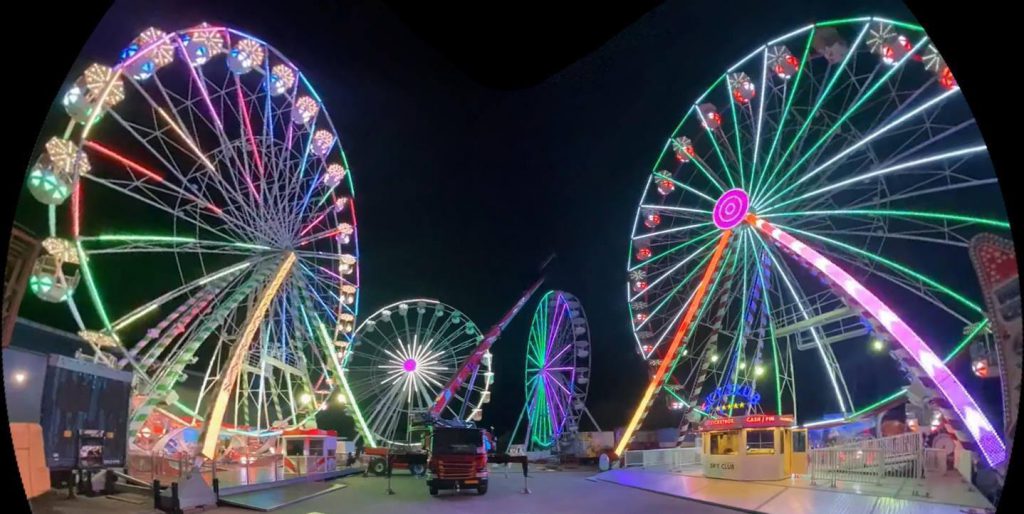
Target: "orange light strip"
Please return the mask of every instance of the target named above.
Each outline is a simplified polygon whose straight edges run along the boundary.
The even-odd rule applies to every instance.
[[[627,426],[615,450],[615,456],[621,457],[638,427],[647,414],[655,396],[660,390],[664,384],[666,376],[682,345],[683,339],[689,328],[705,296],[707,289],[732,234],[732,230],[726,230],[722,234],[690,304],[656,373],[652,378],[631,420]]]
[[[219,435],[229,399],[239,373],[249,353],[249,347],[258,327],[263,320],[271,302],[288,276],[296,260],[295,253],[289,253],[279,267],[275,275],[260,298],[254,310],[250,312],[243,329],[232,349],[228,364],[219,380],[217,395],[205,419],[203,433],[200,438],[202,445],[200,455],[212,460],[216,458]]]

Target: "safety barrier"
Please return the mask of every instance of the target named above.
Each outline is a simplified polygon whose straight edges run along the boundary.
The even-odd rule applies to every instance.
[[[819,448],[808,451],[811,483],[815,485],[827,485],[831,487],[836,487],[838,481],[860,482],[880,484],[885,471],[884,456],[882,450],[872,449],[838,448]]]
[[[678,447],[676,448],[626,451],[625,456],[625,467],[678,469],[685,466],[700,464],[699,448],[693,447]]]
[[[949,450],[938,448],[925,448],[923,456],[923,463],[924,473],[926,477],[943,476],[950,470],[949,459],[951,453]]]
[[[880,481],[882,477],[904,478],[913,479],[923,478],[928,471],[933,474],[946,473],[946,451],[938,449],[925,449],[923,435],[919,433],[907,433],[894,436],[858,441],[826,448],[812,449],[809,453],[811,477],[812,482],[822,481],[834,485],[836,480],[865,481]]]

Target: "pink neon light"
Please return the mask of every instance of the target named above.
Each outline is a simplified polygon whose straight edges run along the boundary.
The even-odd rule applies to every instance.
[[[162,176],[142,166],[99,144],[92,141],[85,141],[84,146],[125,166],[131,171],[140,173],[158,182],[165,182]],[[193,200],[204,205],[206,208],[219,215],[223,213],[222,209],[211,203],[194,198]]]
[[[330,209],[326,210],[316,218],[305,228],[300,232],[299,237],[303,236],[307,233],[313,228],[317,226],[321,220],[325,217],[329,210]]]
[[[735,188],[727,191],[719,198],[714,207],[712,214],[713,221],[717,227],[723,230],[731,229],[742,223],[749,207],[749,197],[746,192],[741,189]]]
[[[906,350],[936,385],[966,426],[991,466],[996,466],[1007,458],[1005,445],[975,401],[942,361],[912,329],[884,303],[869,290],[833,262],[784,231],[749,213],[745,219],[751,223],[823,273],[857,302],[885,327],[897,342]]]
[[[181,40],[181,38],[177,38],[176,41],[182,53],[192,77],[203,96],[205,102],[210,112],[210,114],[219,129],[223,131],[223,126],[219,118],[216,114],[216,111],[206,88],[196,72],[195,66],[192,65],[187,50]]]
[[[242,112],[245,125],[248,134],[248,138],[253,152],[254,159],[260,172],[261,176],[264,174],[264,169],[254,137],[254,133],[252,128],[251,121],[248,110],[245,104],[240,83],[240,79],[236,75],[236,88],[239,105]]]
[[[403,369],[407,372],[414,372],[417,367],[417,363],[415,359],[409,359],[406,360],[403,364]]]
[[[131,170],[142,174],[159,182],[165,181],[162,176],[144,167],[93,141],[85,141],[84,146],[93,150],[124,165]]]

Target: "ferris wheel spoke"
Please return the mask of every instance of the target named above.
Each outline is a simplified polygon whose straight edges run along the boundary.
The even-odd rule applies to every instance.
[[[225,240],[234,240],[234,238],[204,222],[198,217],[190,217],[184,212],[179,210],[175,210],[159,201],[143,196],[139,193],[120,186],[117,181],[107,179],[103,179],[89,175],[84,176],[94,182],[105,186],[122,194],[161,210],[182,221],[216,235]]]
[[[703,192],[669,176],[660,172],[656,172],[651,175],[656,178],[670,181],[674,185],[694,194],[701,198],[710,202],[713,206],[716,200]],[[643,207],[666,210],[666,211],[705,214],[711,213],[710,211],[694,209],[693,208],[675,207],[659,205],[648,205]]]
[[[843,377],[830,346],[822,342],[817,330],[811,328],[809,330],[821,357],[836,396],[837,403],[844,414],[848,412],[848,404],[852,409],[852,402]],[[777,275],[781,280],[790,294],[793,305],[797,306],[802,317],[805,321],[811,318],[803,301],[805,295],[798,293],[799,284],[793,285],[794,279],[791,271],[787,265],[783,263],[781,255],[776,256],[777,250],[773,251],[759,234],[754,239],[761,243],[773,265],[778,271]]]
[[[648,314],[647,318],[640,323],[635,325],[634,330],[639,330],[649,323],[670,301],[676,298],[676,294],[682,287],[690,285],[696,275],[711,258],[713,253],[709,252],[697,265],[693,266],[693,269],[673,288],[668,292],[655,300],[661,300]],[[680,310],[685,310],[693,296],[695,290],[680,308]]]
[[[783,111],[779,119],[772,142],[762,165],[761,173],[763,182],[771,182],[770,178],[764,177],[768,168],[772,163],[772,159],[778,146],[780,138],[784,130],[787,117],[792,107],[793,101],[799,86],[801,80],[804,75],[809,73],[806,66],[810,52],[814,36],[816,32],[816,28],[811,28],[807,38],[803,54],[797,68],[797,72],[791,88],[789,82],[785,83],[784,88],[786,95]],[[756,188],[753,193],[757,193]]]
[[[685,257],[679,262],[660,274],[658,277],[648,284],[647,289],[653,287],[679,269],[688,262],[707,250],[715,244],[717,243],[717,239],[711,239],[710,241]],[[629,301],[634,301],[642,295],[643,291],[631,297]]]
[[[947,286],[904,265],[872,252],[866,251],[834,239],[794,228],[777,225],[782,228],[816,239],[854,254],[862,259],[851,258],[838,252],[828,252],[845,261],[865,269],[869,272],[886,279],[920,296],[924,299],[967,323],[967,319],[933,297],[922,294],[920,286],[914,287],[909,284],[921,284],[932,290],[951,298],[975,313],[984,315],[984,308]],[[881,265],[890,270],[903,280],[895,280],[893,275],[882,274],[868,266],[865,261]]]
[[[918,166],[935,162],[941,162],[955,157],[976,155],[987,150],[984,145],[965,147],[899,164],[871,171],[858,176],[852,177],[773,205],[766,208],[762,212],[766,213],[783,206],[839,188],[878,176],[888,174],[907,169],[912,169]]]
[[[166,105],[173,115],[169,115],[166,109],[150,95],[145,90],[135,79],[130,81],[158,116],[154,116],[154,121],[159,118],[185,143],[196,163],[202,164],[222,187],[221,191],[231,193],[239,201],[238,205],[244,205],[245,201],[240,192],[237,182],[234,188],[230,187],[214,164],[206,157],[206,153],[202,150],[193,137],[184,129],[188,126],[180,116],[179,109],[172,99],[172,95],[160,80],[158,74],[151,77]],[[192,112],[196,111],[194,104],[198,99],[187,100],[179,97],[179,106]],[[161,142],[169,142],[176,147],[178,146],[166,138],[161,137]],[[184,183],[188,182],[180,172],[179,177]],[[194,125],[192,135],[197,134]],[[200,119],[207,119],[200,114]]]
[[[950,128],[938,134],[933,135],[927,140],[888,158],[875,166],[890,166],[901,161],[926,147],[935,145],[948,136],[954,135],[963,129],[974,125],[973,119]],[[924,188],[937,180],[952,184],[952,179],[970,180],[966,177],[956,177],[952,172],[952,168],[938,171],[917,170],[913,173],[926,174],[931,178],[914,181],[898,192],[888,191],[886,199]],[[821,176],[812,187],[816,191],[831,183],[831,173],[826,173]],[[807,208],[816,208],[829,199],[834,194],[840,193],[842,191],[834,191],[833,193],[823,196],[808,204]],[[871,170],[866,170],[862,167],[855,173],[862,174]],[[883,180],[885,176],[877,176],[877,181]],[[876,203],[883,203],[885,199],[879,198]]]
[[[902,69],[904,64],[917,54],[930,40],[926,37],[922,37],[921,41],[912,47],[902,58],[895,62],[883,76],[861,92],[858,98],[809,149],[803,152],[803,156],[792,165],[774,187],[762,195],[770,197],[779,186],[783,183],[810,158],[814,155],[817,149],[826,144],[845,122],[858,112],[861,107],[884,85],[888,83],[889,79]]]
[[[781,155],[771,173],[767,175],[765,184],[771,184],[777,175],[779,170],[785,163],[798,143],[803,141],[803,138],[807,133],[815,116],[821,108],[840,77],[844,74],[851,59],[856,55],[856,51],[849,51],[832,75],[818,97],[817,101],[807,116],[805,116],[804,121],[786,149]],[[864,24],[851,48],[857,48],[868,30],[869,24]],[[780,182],[787,180],[789,175],[788,173],[781,178]]]

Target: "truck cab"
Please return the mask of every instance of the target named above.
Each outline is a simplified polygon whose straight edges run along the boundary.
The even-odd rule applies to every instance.
[[[427,484],[431,495],[437,495],[440,489],[476,489],[478,495],[487,493],[489,474],[487,464],[488,452],[495,447],[494,440],[487,430],[476,428],[434,426],[428,437],[428,467]]]

